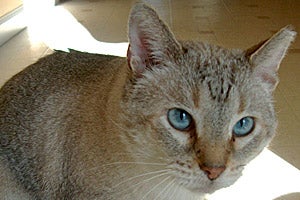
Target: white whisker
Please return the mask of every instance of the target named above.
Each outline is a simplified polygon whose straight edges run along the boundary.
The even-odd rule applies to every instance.
[[[148,158],[160,160],[163,160],[163,157],[154,157],[151,155],[147,154],[143,152],[144,153],[134,152],[125,152],[121,153],[114,153],[110,155],[121,155],[119,156],[125,155],[129,155],[130,157],[135,156],[137,157]]]
[[[170,176],[167,177],[160,182],[156,185],[150,190],[145,194],[141,200],[145,199],[146,197],[147,196],[152,192],[158,187],[166,181],[172,177]]]
[[[108,119],[117,127],[125,133],[129,135],[133,135],[131,134],[136,132],[137,131],[130,130],[129,131],[127,127],[123,127],[122,125],[117,123],[114,119],[110,118]],[[157,145],[157,141],[155,140],[151,137],[147,139],[150,139],[148,142],[148,144],[151,144],[156,146]],[[152,158],[154,157],[150,154],[148,154],[145,152],[144,151],[142,155],[146,156],[150,158]],[[161,153],[167,157],[169,156],[166,153],[166,152],[163,151],[158,148],[158,151],[159,149]],[[163,158],[164,157],[158,157],[163,160],[165,159],[165,157]],[[150,140],[152,141],[151,143]]]
[[[124,190],[116,192],[118,193],[122,193],[129,190],[130,189],[136,187],[132,192],[133,193],[139,188],[135,186],[140,186],[140,185],[148,182],[152,180],[160,177],[165,175],[169,175],[169,173],[165,172],[166,173],[159,174],[155,176],[149,178],[141,181],[135,184],[131,185],[130,186],[130,187]]]
[[[136,165],[143,166],[141,165],[148,166],[162,166],[166,167],[168,165],[163,163],[147,162],[137,162],[131,161],[125,162],[127,161],[121,162],[121,161],[119,162],[114,162],[101,165],[93,167],[88,169],[89,171],[98,170],[101,168],[105,168],[110,166],[114,166],[114,165],[116,166],[121,165],[119,166],[128,165],[126,164],[131,165]]]
[[[116,126],[121,130],[125,131],[125,132],[129,131],[125,128],[127,127],[123,127],[110,117],[109,116],[109,120]]]
[[[167,166],[167,164],[160,163],[156,163],[140,162],[113,162],[115,163],[110,163],[102,165],[102,167],[114,165],[123,164],[133,164],[140,165],[155,166]]]
[[[122,181],[116,185],[111,189],[113,189],[117,187],[122,184],[132,180],[136,179],[140,177],[151,175],[160,173],[165,172],[167,172],[171,170],[169,169],[166,169],[162,170],[154,171],[138,175],[134,176],[123,181]]]
[[[174,183],[176,183],[174,180],[173,184],[173,188],[171,189],[174,189],[169,192],[173,192],[168,196],[169,198],[167,199],[174,200],[174,195],[175,195],[177,191],[179,186]]]
[[[156,197],[154,200],[156,200],[165,192],[172,186],[173,183],[174,185],[175,179],[175,178],[167,184],[163,190],[161,190],[161,191]]]

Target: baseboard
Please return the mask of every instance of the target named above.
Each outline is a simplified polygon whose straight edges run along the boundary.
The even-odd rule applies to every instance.
[[[0,18],[0,46],[1,46],[14,36],[24,29],[26,26],[26,25],[23,6],[20,6],[11,12],[7,14]]]

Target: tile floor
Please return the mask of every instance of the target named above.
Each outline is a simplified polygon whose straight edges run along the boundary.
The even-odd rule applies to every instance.
[[[235,0],[188,0],[184,1],[178,0],[148,0],[147,2],[152,5],[169,25],[174,32],[178,39],[196,39],[232,48],[240,48],[245,49],[268,37],[282,27],[289,24],[293,24],[300,33],[300,1],[294,0],[251,0],[241,1]],[[279,73],[281,81],[275,93],[277,110],[280,123],[278,133],[269,148],[278,155],[299,169],[300,169],[300,56],[300,36],[294,43],[282,64]],[[78,21],[98,40],[104,42],[126,42],[127,17],[131,6],[134,1],[128,0],[75,0],[71,1],[66,1],[59,6],[71,12]],[[44,41],[33,41],[30,37],[30,29],[27,29],[0,47],[0,86],[12,76],[41,57],[52,52]],[[300,198],[297,194],[295,199]],[[79,38],[77,42],[81,42]]]

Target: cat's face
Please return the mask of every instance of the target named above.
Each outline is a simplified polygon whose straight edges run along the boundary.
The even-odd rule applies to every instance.
[[[133,71],[133,79],[129,83],[124,104],[124,113],[128,130],[126,141],[130,144],[129,150],[135,155],[135,159],[146,163],[161,163],[161,165],[152,166],[166,171],[177,184],[191,191],[201,193],[210,193],[216,190],[230,185],[238,179],[244,166],[264,149],[275,134],[276,119],[272,102],[272,92],[277,82],[276,71],[288,45],[279,44],[272,38],[260,46],[247,52],[237,51],[231,51],[218,47],[196,42],[177,42],[167,28],[163,24],[152,27],[149,31],[149,23],[157,24],[161,23],[151,9],[142,6],[133,11],[131,23],[134,29],[133,33],[129,32],[131,41],[128,56],[129,64]],[[293,34],[291,30],[286,29],[279,32],[277,37],[285,35],[287,40],[292,41]],[[150,33],[152,29],[161,38],[157,38]],[[138,14],[140,10],[147,13],[142,16]],[[279,54],[279,58],[271,57]],[[260,61],[261,53],[264,60]],[[148,27],[144,33],[144,27]],[[262,66],[259,62],[265,62]]]
[[[167,164],[164,168],[171,169],[170,173],[176,177],[178,183],[194,191],[205,192],[211,192],[215,190],[232,184],[239,176],[244,166],[265,147],[275,133],[276,121],[273,108],[271,93],[267,92],[253,74],[250,65],[242,52],[231,53],[227,50],[220,49],[216,50],[210,46],[199,43],[188,43],[184,44],[186,51],[175,60],[167,63],[161,63],[161,68],[145,72],[143,78],[138,79],[132,92],[130,113],[135,137],[138,141],[145,141],[142,145],[133,150],[152,155],[154,160],[161,156],[161,162]],[[223,167],[223,171],[213,171]],[[210,168],[211,172],[205,168]]]

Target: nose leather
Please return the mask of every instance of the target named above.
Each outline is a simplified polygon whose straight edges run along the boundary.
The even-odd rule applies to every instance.
[[[226,168],[225,166],[212,167],[206,166],[200,166],[201,170],[202,170],[206,173],[207,177],[211,180],[215,180],[216,179],[223,173]]]

